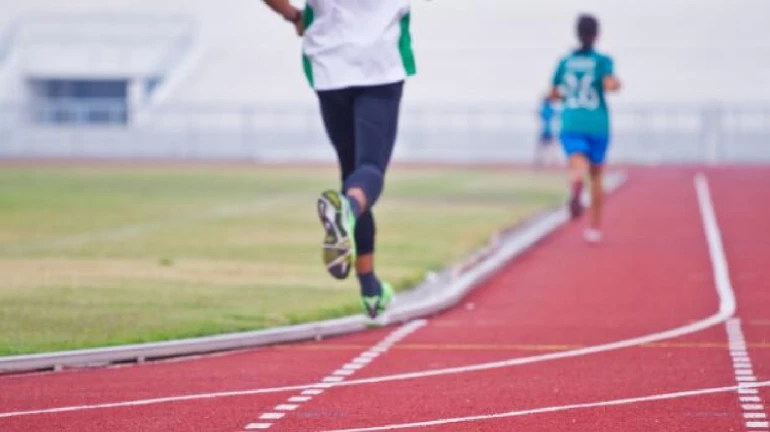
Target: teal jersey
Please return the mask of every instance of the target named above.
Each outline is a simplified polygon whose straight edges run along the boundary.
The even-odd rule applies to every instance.
[[[552,85],[560,89],[564,99],[561,117],[562,132],[573,133],[580,133],[605,136],[609,136],[609,114],[604,92],[603,81],[605,77],[613,74],[613,61],[610,57],[591,50],[579,50],[572,53],[561,60],[554,75]]]

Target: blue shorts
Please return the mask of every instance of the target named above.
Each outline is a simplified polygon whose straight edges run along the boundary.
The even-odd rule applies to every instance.
[[[584,154],[589,160],[591,164],[598,165],[604,164],[606,158],[606,154],[609,146],[609,137],[605,135],[594,135],[590,134],[565,132],[560,135],[562,145],[567,156],[571,156],[576,153]]]

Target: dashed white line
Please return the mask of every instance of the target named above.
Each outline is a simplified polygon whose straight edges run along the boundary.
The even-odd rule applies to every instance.
[[[757,380],[756,377],[752,376],[736,376],[737,381],[742,382],[753,382]]]
[[[303,403],[308,401],[312,398],[308,396],[293,396],[288,399],[289,402],[296,403]]]
[[[357,358],[323,378],[319,383],[313,384],[302,390],[299,396],[292,396],[287,399],[287,403],[276,405],[273,412],[263,413],[259,418],[263,420],[270,419],[277,420],[284,417],[285,413],[297,410],[302,404],[310,401],[315,396],[322,394],[325,388],[330,388],[333,384],[343,382],[349,376],[356,372],[389,349],[396,343],[426,324],[426,320],[416,320],[408,323],[391,332],[387,337],[371,348],[360,354]],[[270,429],[275,423],[250,423],[245,426],[245,430],[262,429]]]
[[[730,352],[734,359],[741,358],[741,361],[733,363],[736,382],[739,384],[738,390],[740,405],[747,430],[759,432],[768,432],[768,422],[762,421],[756,421],[767,419],[767,415],[761,398],[756,388],[745,388],[746,385],[758,380],[754,375],[749,353],[746,350],[746,343],[739,318],[730,318],[725,324]],[[756,394],[758,396],[740,396],[747,393],[750,394]]]
[[[298,408],[298,404],[280,404],[275,407],[276,410],[281,411],[292,411]]]
[[[326,383],[334,383],[344,381],[344,377],[340,376],[330,376],[323,378],[323,380],[322,381]]]

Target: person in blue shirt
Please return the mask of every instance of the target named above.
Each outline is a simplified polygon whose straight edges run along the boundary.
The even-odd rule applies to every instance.
[[[542,100],[538,114],[541,124],[541,128],[535,154],[535,166],[542,166],[546,164],[548,153],[554,142],[554,129],[553,124],[557,113],[553,101],[547,96]]]
[[[606,99],[606,93],[620,90],[620,82],[615,75],[613,61],[610,56],[597,52],[594,47],[599,33],[599,22],[593,15],[579,15],[577,22],[577,36],[581,46],[560,60],[554,74],[552,82],[551,99],[562,101],[560,140],[568,158],[571,184],[571,194],[569,209],[573,220],[578,219],[583,211],[581,196],[586,175],[590,178],[591,194],[590,223],[584,234],[585,239],[590,242],[599,242],[602,236],[600,228],[603,196],[602,179],[606,156],[610,141],[610,130],[609,111]]]

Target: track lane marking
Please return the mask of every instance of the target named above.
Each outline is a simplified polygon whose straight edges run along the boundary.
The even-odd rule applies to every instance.
[[[406,323],[391,331],[382,339],[358,355],[354,361],[357,359],[372,359],[376,358],[381,354],[387,352],[391,347],[427,324],[427,321],[423,319],[418,319]],[[279,404],[273,408],[274,412],[263,413],[259,418],[262,420],[267,419],[273,419],[278,420],[284,417],[286,412],[292,412],[299,409],[303,404],[311,401],[313,397],[321,395],[324,391],[313,388],[309,388],[302,391],[299,396],[293,396],[288,398],[286,403]],[[358,367],[351,369],[345,369],[341,368],[336,370],[311,387],[315,387],[319,384],[336,383],[344,381],[346,377],[359,371],[362,367]],[[255,425],[259,425],[258,429],[269,429],[276,423],[260,423],[248,422],[244,427],[245,430],[256,429]],[[280,416],[272,417],[277,415],[275,412],[279,412]],[[354,363],[348,363],[344,365],[347,366]]]
[[[736,391],[740,386],[730,386],[709,388],[651,395],[645,396],[566,405],[545,407],[532,409],[512,411],[502,413],[462,417],[449,418],[418,422],[385,425],[381,426],[358,428],[327,430],[323,432],[370,432],[436,426],[459,423],[473,422],[540,414],[574,410],[626,405],[641,403],[676,399],[723,393]],[[755,389],[761,387],[770,387],[770,381],[765,381],[752,384]]]
[[[715,314],[679,327],[628,339],[570,350],[492,362],[475,364],[457,367],[428,370],[345,381],[336,383],[310,384],[237,391],[204,393],[178,396],[100,404],[84,405],[0,413],[0,418],[100,409],[115,408],[219,398],[294,391],[317,387],[325,388],[374,384],[449,375],[489,370],[570,358],[606,352],[658,342],[691,334],[719,325],[731,317],[735,311],[735,297],[721,239],[721,235],[716,219],[706,177],[700,173],[695,176],[694,181],[701,216],[708,247],[716,289],[719,299],[719,308]],[[753,388],[738,389],[741,394],[756,394],[757,390]],[[362,358],[353,363],[364,364],[370,362],[372,358]]]
[[[747,360],[733,363],[736,382],[740,385],[744,383],[757,381],[753,371],[752,364],[748,351],[746,350],[747,346],[742,328],[742,321],[738,318],[732,318],[725,323],[725,327],[728,339],[731,356],[735,353]],[[750,403],[745,403],[747,398],[738,394],[738,398],[747,430],[755,430],[760,429],[764,432],[766,428],[758,425],[760,424],[754,420],[763,420],[767,418],[762,398],[759,395],[750,397]]]

